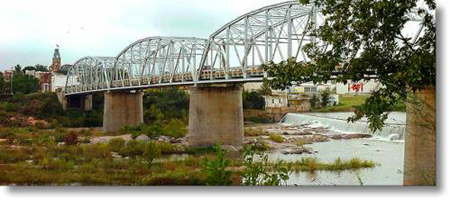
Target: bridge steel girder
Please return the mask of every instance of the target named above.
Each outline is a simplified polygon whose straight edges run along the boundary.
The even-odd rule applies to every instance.
[[[312,3],[305,5],[300,5],[298,1],[289,1],[264,7],[245,14],[224,25],[216,31],[207,39],[188,37],[150,37],[138,40],[125,48],[115,58],[107,57],[85,57],[76,62],[69,71],[64,95],[69,95],[118,90],[131,90],[169,86],[180,86],[215,83],[240,83],[261,81],[265,78],[271,79],[261,68],[261,64],[267,64],[271,61],[278,63],[292,57],[299,61],[310,61],[302,48],[313,41],[319,42],[319,46],[325,51],[332,47],[308,34],[307,28],[318,28],[324,21],[324,17]],[[422,20],[416,8],[406,15],[413,22],[418,22]],[[415,42],[423,32],[422,26],[412,38]]]
[[[110,87],[109,83],[111,79],[112,73],[111,74],[115,61],[115,57],[94,57],[88,56],[80,59],[68,70],[67,74],[65,92],[66,94],[75,93],[88,93],[94,91],[102,90],[106,90]]]
[[[321,16],[312,4],[304,5],[300,5],[298,1],[290,1],[264,7],[245,14],[228,23],[219,29],[210,36],[207,47],[203,55],[200,73],[207,71],[219,71],[226,74],[225,79],[233,79],[236,73],[241,74],[242,79],[253,77],[267,76],[260,68],[261,64],[266,64],[270,61],[279,62],[283,61],[291,57],[295,57],[299,61],[304,61],[309,60],[303,52],[303,46],[311,42],[314,38],[305,31],[310,24],[314,26],[323,21],[317,21]],[[212,75],[209,79],[216,79]],[[215,58],[219,58],[218,62]],[[208,66],[208,58],[210,61]]]

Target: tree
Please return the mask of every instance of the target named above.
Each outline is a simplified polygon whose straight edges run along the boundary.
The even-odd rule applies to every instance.
[[[320,101],[316,94],[313,94],[312,98],[310,100],[310,104],[311,108],[317,108]]]
[[[263,96],[258,92],[254,91],[249,92],[247,91],[243,91],[242,95],[243,99],[243,108],[246,109],[252,109],[263,110],[265,105],[265,100]]]
[[[19,73],[15,73],[13,77],[13,88],[15,93],[18,92],[25,94],[27,94],[31,93],[38,92],[40,87],[39,80],[36,78],[32,76],[26,75]]]
[[[20,65],[16,65],[14,68],[14,74],[21,74],[22,72],[22,67]]]
[[[37,70],[36,69],[34,66],[28,66],[24,68],[23,67],[22,72],[25,73],[27,71]]]
[[[4,81],[3,75],[0,71],[0,92],[2,90],[5,84]]]
[[[35,70],[37,71],[48,72],[48,68],[45,66],[38,64],[35,65]]]
[[[261,95],[265,96],[270,95],[272,95],[272,89],[271,89],[269,84],[267,82],[263,82],[263,84],[262,84],[260,89],[258,91]]]
[[[331,95],[329,91],[325,91],[321,93],[321,103],[322,107],[325,107],[323,108],[328,107],[326,106],[330,103],[331,97]]]
[[[329,81],[332,75],[336,75],[338,82],[345,83],[349,80],[356,81],[367,79],[367,76],[375,76],[385,86],[372,94],[355,112],[349,121],[353,122],[367,116],[371,130],[381,130],[388,115],[389,111],[393,110],[399,102],[405,101],[409,107],[408,111],[407,134],[405,141],[405,170],[404,185],[434,185],[436,180],[435,151],[435,96],[436,74],[436,39],[434,13],[436,6],[434,0],[425,0],[425,8],[421,8],[416,11],[418,0],[378,0],[374,1],[366,0],[315,0],[314,3],[324,16],[324,23],[316,29],[311,25],[307,31],[309,35],[315,36],[319,39],[305,45],[304,50],[311,61],[305,62],[297,62],[293,58],[278,64],[271,63],[263,67],[270,75],[276,77],[269,84],[276,89],[282,89],[290,86],[294,82],[300,83],[312,81],[316,83]],[[407,14],[416,12],[422,19],[421,24],[424,32],[416,39],[405,36],[402,32],[410,18]],[[299,0],[303,4],[307,4],[310,0]],[[426,114],[430,116],[417,117],[417,114]],[[329,45],[326,49],[322,49],[324,43]]]

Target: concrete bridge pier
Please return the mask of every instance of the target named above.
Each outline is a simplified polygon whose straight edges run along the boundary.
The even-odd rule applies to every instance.
[[[243,144],[244,134],[243,106],[242,101],[242,86],[220,86],[190,87],[189,125],[188,141],[191,145],[200,147],[216,145],[217,144],[239,146]]]
[[[143,117],[143,91],[121,91],[119,92],[106,92],[104,95],[104,107],[103,130],[105,132],[111,132],[120,130],[124,126],[136,126],[144,122]]]

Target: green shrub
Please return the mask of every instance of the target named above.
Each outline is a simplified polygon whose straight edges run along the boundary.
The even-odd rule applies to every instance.
[[[206,157],[204,162],[204,166],[203,170],[206,175],[206,181],[208,185],[231,185],[232,182],[231,177],[231,171],[225,169],[231,165],[231,160],[226,158],[227,152],[226,150],[222,149],[220,145],[216,145],[215,149],[216,151],[216,158],[213,160],[211,160]]]
[[[331,100],[331,93],[328,91],[326,90],[322,92],[321,95],[321,103],[322,107],[327,107],[328,103],[329,104]]]
[[[169,136],[176,138],[180,138],[185,136],[186,135],[186,131],[187,129],[185,128],[186,126],[181,120],[177,119],[171,119],[169,123],[163,127],[163,134]]]
[[[15,107],[12,103],[8,102],[4,102],[0,103],[0,110],[4,110],[8,112],[12,112],[15,111]]]
[[[243,108],[246,109],[251,109],[264,110],[265,104],[265,100],[261,93],[254,91],[249,92],[247,91],[243,91],[242,94],[243,104]]]
[[[148,161],[150,165],[152,163],[154,159],[161,157],[161,151],[158,147],[158,146],[155,142],[151,141],[145,145],[145,149],[143,155],[143,157]]]
[[[54,134],[54,138],[57,143],[61,142],[65,142],[64,141],[66,137],[67,133],[64,129],[58,129],[56,130],[55,130]]]
[[[291,170],[291,165],[287,164],[283,161],[279,161],[272,166],[268,161],[268,155],[262,152],[257,153],[250,148],[246,148],[244,154],[244,158],[243,165],[245,166],[245,170],[242,175],[243,177],[243,185],[248,186],[278,186],[283,183],[287,185],[286,181],[289,179],[289,175]],[[259,159],[256,161],[256,154]]]
[[[245,129],[244,130],[244,136],[249,137],[257,137],[262,135],[265,134],[264,130],[261,128],[247,128]]]
[[[148,136],[150,138],[154,138],[160,136],[163,132],[163,126],[160,122],[156,122],[150,125],[147,125],[143,123],[142,123],[137,126],[124,126],[121,130],[122,133],[127,134],[131,134],[132,138],[134,139],[143,134]]]
[[[313,94],[312,98],[310,100],[310,104],[311,108],[317,108],[319,104],[320,101],[316,94]]]
[[[61,171],[65,171],[73,169],[73,162],[71,161],[66,161],[62,159],[58,158],[52,158],[54,159],[48,158],[43,158],[37,163],[41,166],[46,170],[59,172]]]
[[[109,159],[113,158],[112,157],[111,153],[111,149],[110,149],[108,144],[106,143],[96,143],[98,144],[94,144],[93,153],[94,154],[96,158]]]
[[[280,135],[272,134],[269,136],[269,139],[275,142],[279,143],[283,143],[284,141],[284,137]]]
[[[124,148],[125,144],[125,140],[119,137],[118,137],[111,139],[108,143],[108,144],[111,150],[115,152],[119,152]]]
[[[131,140],[125,145],[125,149],[124,147],[121,152],[118,152],[123,156],[134,157],[143,155],[143,154],[145,150],[145,143],[141,141],[137,140]]]
[[[178,145],[171,144],[170,142],[160,142],[162,143],[157,143],[157,145],[160,150],[162,154],[171,154],[186,153],[186,152],[183,147],[182,147]]]

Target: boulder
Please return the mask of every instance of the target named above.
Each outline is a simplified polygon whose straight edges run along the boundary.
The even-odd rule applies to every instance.
[[[171,140],[171,138],[167,136],[162,135],[164,136],[159,136],[157,140],[159,142],[170,142]]]
[[[334,135],[330,138],[338,140],[339,139],[354,139],[367,138],[371,138],[372,136],[371,134],[357,133],[354,133],[350,134],[342,134]]]
[[[147,136],[145,135],[140,135],[135,139],[137,140],[145,142],[147,142],[151,139]]]
[[[345,139],[351,139],[366,138],[371,138],[372,136],[371,134],[355,133],[353,134],[347,134],[342,138]]]
[[[296,147],[298,148],[293,148],[282,150],[280,152],[285,155],[294,154],[301,154],[305,153],[310,154],[313,152],[310,148],[302,147]]]
[[[173,138],[173,140],[172,138],[170,142],[173,143],[182,143],[183,142],[183,138]]]

